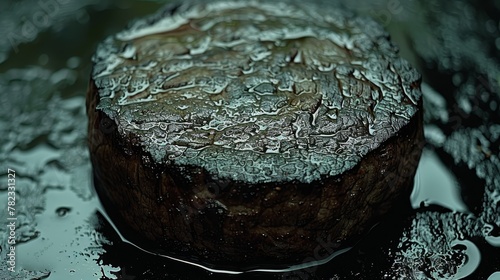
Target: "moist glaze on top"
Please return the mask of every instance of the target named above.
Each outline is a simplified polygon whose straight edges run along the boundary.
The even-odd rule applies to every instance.
[[[190,3],[168,7],[152,16],[136,22],[127,29],[107,39],[99,47],[93,59],[94,67],[92,77],[98,90],[100,100],[97,107],[116,122],[119,133],[136,142],[158,163],[197,166],[206,169],[214,178],[229,179],[251,183],[281,182],[295,180],[308,183],[326,176],[335,176],[353,167],[370,151],[376,148],[407,124],[416,111],[420,97],[420,75],[404,60],[398,57],[396,48],[390,43],[387,33],[373,21],[356,17],[344,11],[298,4],[232,0],[203,3]]]

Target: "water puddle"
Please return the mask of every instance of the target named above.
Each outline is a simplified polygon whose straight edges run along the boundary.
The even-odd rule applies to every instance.
[[[470,212],[464,202],[462,201],[460,193],[460,187],[457,180],[453,175],[439,159],[435,152],[425,149],[423,153],[418,167],[415,185],[410,198],[412,207],[415,209],[422,207],[426,207],[430,205],[438,205],[456,212],[466,213]]]

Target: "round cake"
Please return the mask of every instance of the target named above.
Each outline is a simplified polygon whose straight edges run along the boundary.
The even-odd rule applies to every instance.
[[[407,198],[411,189],[423,142],[420,75],[402,58],[384,30],[372,20],[361,18],[337,8],[301,4],[297,2],[229,1],[173,3],[153,15],[133,23],[126,29],[102,42],[95,53],[87,100],[89,123],[89,145],[96,190],[107,212],[124,236],[138,245],[151,251],[216,267],[231,265],[245,269],[255,267],[282,267],[303,262],[307,258],[327,258],[328,254],[315,252],[321,241],[329,241],[328,253],[351,245],[370,229],[396,203]]]

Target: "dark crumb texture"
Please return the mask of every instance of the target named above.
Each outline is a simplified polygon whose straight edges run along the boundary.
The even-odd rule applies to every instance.
[[[316,7],[254,1],[216,1],[205,4],[186,4],[169,7],[145,20],[137,21],[128,29],[107,39],[97,50],[87,100],[89,119],[90,149],[96,188],[108,211],[128,238],[141,241],[155,251],[215,265],[233,264],[245,267],[295,264],[313,255],[319,239],[335,240],[340,248],[351,244],[371,227],[412,185],[422,146],[422,111],[419,74],[398,56],[386,33],[375,23],[338,10],[322,11]]]

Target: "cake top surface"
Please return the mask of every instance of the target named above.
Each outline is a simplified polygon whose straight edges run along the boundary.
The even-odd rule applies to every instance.
[[[420,75],[404,60],[400,58],[384,30],[373,21],[357,17],[342,10],[283,2],[245,1],[230,1],[194,2],[168,6],[154,15],[135,22],[125,30],[106,39],[99,47],[93,59],[94,65],[92,78],[98,90],[99,100],[97,107],[115,121],[120,133],[137,139],[142,147],[157,163],[198,166],[207,170],[212,176],[253,183],[292,181],[311,182],[325,176],[337,175],[353,167],[369,152],[391,137],[415,115],[420,97]]]

